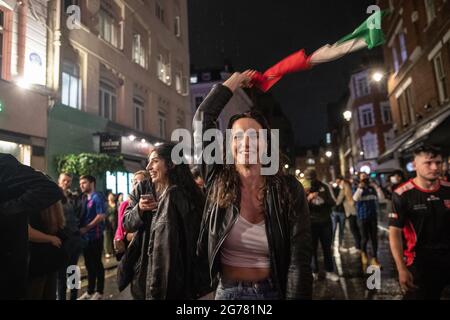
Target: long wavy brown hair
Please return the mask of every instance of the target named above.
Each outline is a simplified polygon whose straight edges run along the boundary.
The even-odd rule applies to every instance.
[[[209,200],[214,203],[216,203],[222,208],[227,208],[233,204],[239,207],[241,195],[241,181],[235,165],[236,164],[226,164],[226,152],[223,152],[223,168],[213,183],[211,192],[209,194]],[[268,130],[267,139],[267,150],[271,151],[271,129],[267,121],[263,115],[256,110],[251,110],[244,113],[235,115],[230,118],[227,129],[231,129],[236,121],[243,118],[249,118],[254,120],[260,124],[262,128]],[[269,185],[278,185],[285,190],[281,193],[285,196],[289,196],[289,191],[282,182],[282,178],[284,174],[281,168],[282,159],[284,156],[280,153],[280,166],[276,174],[271,176],[264,176],[264,180],[265,182],[259,193],[261,198],[259,200],[263,201],[265,197],[267,189]],[[224,141],[224,149],[231,147],[226,145],[226,141]],[[284,202],[288,200],[284,197],[283,197],[282,201]]]
[[[63,229],[65,224],[65,220],[63,207],[61,201],[59,201],[54,204],[46,209],[42,210],[40,214],[45,228],[45,232],[49,234],[54,235],[59,231]]]

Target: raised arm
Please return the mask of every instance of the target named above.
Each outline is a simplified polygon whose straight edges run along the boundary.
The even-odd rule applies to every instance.
[[[198,108],[194,116],[193,122],[195,153],[195,158],[200,160],[201,174],[207,187],[210,185],[212,176],[214,175],[216,164],[206,164],[205,158],[203,156],[203,152],[205,149],[211,142],[203,139],[205,132],[211,129],[217,129],[217,120],[220,114],[233,95],[236,89],[249,86],[251,79],[252,71],[247,71],[243,73],[236,72],[227,80],[223,84],[219,84],[214,87],[203,102]],[[222,159],[222,153],[219,158]]]

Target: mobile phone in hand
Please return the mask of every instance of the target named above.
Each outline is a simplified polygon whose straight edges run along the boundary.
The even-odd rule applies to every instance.
[[[149,194],[143,194],[142,196],[141,194],[141,199],[149,201],[153,201],[154,199],[153,195]]]

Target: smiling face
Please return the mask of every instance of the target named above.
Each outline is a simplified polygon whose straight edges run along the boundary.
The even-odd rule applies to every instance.
[[[231,131],[232,141],[231,146],[234,163],[240,165],[260,164],[260,155],[266,148],[267,145],[266,140],[259,136],[262,127],[255,119],[249,118],[241,118],[234,122]]]
[[[165,162],[162,158],[160,158],[156,151],[153,151],[150,155],[149,159],[149,163],[146,169],[149,171],[152,182],[156,184],[162,184],[166,182],[168,177],[168,168]]]

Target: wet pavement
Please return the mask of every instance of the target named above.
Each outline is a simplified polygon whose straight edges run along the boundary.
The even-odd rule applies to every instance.
[[[360,258],[360,254],[352,254],[349,252],[340,252],[337,248],[337,242],[338,234],[336,234],[335,248],[333,250],[336,270],[340,277],[339,281],[335,282],[325,279],[325,275],[323,272],[319,274],[319,279],[314,281],[314,286],[313,299],[318,300],[399,300],[403,298],[400,292],[397,277],[397,273],[393,259],[390,252],[388,240],[388,234],[386,214],[381,214],[379,221],[379,261],[382,266],[380,273],[380,285],[379,289],[368,290],[368,285],[374,285],[374,280],[373,271],[369,273],[363,272],[362,266]],[[105,261],[105,266],[107,270],[105,274],[105,290],[104,299],[111,300],[127,300],[132,299],[128,288],[121,293],[118,290],[116,280],[116,269],[117,261],[113,258]],[[348,248],[354,246],[354,242],[350,230],[348,223],[346,224],[343,247]],[[445,291],[443,299],[450,300],[450,287]],[[82,282],[82,289],[80,294],[86,290],[87,282],[85,278]],[[319,259],[319,266],[323,268],[323,261],[321,256]],[[371,246],[369,240],[369,256],[370,258]],[[204,299],[212,299],[212,295],[210,295]],[[319,254],[322,251],[319,245]],[[86,271],[82,268],[82,274]]]

